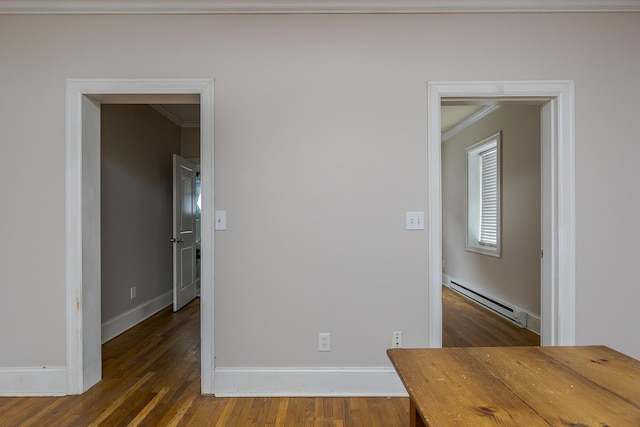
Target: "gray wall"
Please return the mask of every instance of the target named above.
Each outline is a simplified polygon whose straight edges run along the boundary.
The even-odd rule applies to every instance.
[[[442,144],[443,208],[443,258],[445,265],[443,272],[489,295],[515,305],[533,314],[540,315],[540,260],[539,256],[541,244],[540,205],[540,106],[503,106],[491,114],[460,132]],[[466,232],[466,148],[494,134],[502,130],[501,148],[502,208],[501,212],[502,234],[502,256],[498,258],[465,250]]]
[[[131,309],[170,291],[172,287],[172,247],[168,240],[172,235],[173,195],[172,154],[180,152],[180,128],[147,105],[102,105],[101,112],[101,223],[102,319],[103,323]],[[130,299],[130,289],[133,285],[138,289],[136,298]]]
[[[200,157],[200,127],[185,127],[181,129],[181,148],[180,155],[184,158],[188,159],[197,163],[198,165]]]
[[[404,212],[429,209],[426,202],[426,83],[439,80],[570,79],[575,81],[577,284],[577,343],[602,343],[640,357],[640,341],[635,328],[640,289],[635,282],[640,201],[633,187],[640,179],[637,119],[640,114],[640,49],[640,14],[536,14],[313,15],[217,16],[41,16],[0,16],[0,139],[3,145],[0,167],[1,221],[4,244],[0,249],[2,296],[0,300],[0,367],[65,366],[65,86],[67,78],[215,78],[215,208],[227,210],[229,230],[215,235],[215,342],[217,366],[390,366],[384,351],[390,344],[392,331],[403,330],[405,347],[427,345],[427,232],[404,231]],[[332,332],[332,353],[317,353],[317,332]]]

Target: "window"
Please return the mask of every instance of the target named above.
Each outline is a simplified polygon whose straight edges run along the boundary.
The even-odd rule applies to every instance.
[[[466,250],[498,257],[501,257],[500,232],[500,146],[501,134],[497,133],[467,148],[467,235]]]

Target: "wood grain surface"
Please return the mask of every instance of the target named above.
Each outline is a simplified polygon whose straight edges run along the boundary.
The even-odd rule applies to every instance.
[[[496,425],[515,426],[640,426],[640,362],[606,347],[591,346],[587,347],[511,347],[424,349],[389,349],[388,354],[408,391],[414,407],[427,426],[492,426]]]

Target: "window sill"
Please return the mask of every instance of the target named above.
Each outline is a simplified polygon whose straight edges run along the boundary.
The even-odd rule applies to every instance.
[[[501,253],[500,248],[490,249],[484,247],[478,246],[467,245],[465,248],[466,251],[472,252],[484,255],[493,256],[491,257],[501,258]]]

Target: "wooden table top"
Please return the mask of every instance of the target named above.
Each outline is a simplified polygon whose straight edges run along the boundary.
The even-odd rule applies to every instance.
[[[497,426],[640,426],[640,361],[603,346],[579,346],[575,347],[504,347],[482,348],[402,349],[389,349],[387,353],[410,395],[412,408],[420,415],[427,426]]]

